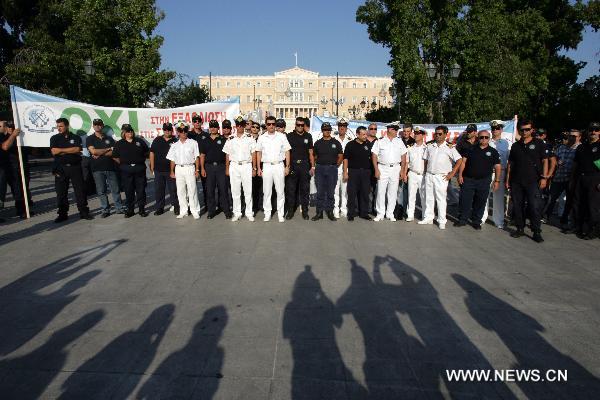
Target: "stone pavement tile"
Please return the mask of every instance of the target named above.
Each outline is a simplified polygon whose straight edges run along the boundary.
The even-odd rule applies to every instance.
[[[349,396],[346,383],[345,381],[320,380],[296,378],[286,379],[278,379],[272,380],[269,400],[285,400],[289,399],[300,400],[349,400],[353,398]]]
[[[328,339],[300,339],[292,341],[293,343],[282,342],[278,344],[278,348],[275,366],[275,379],[284,379],[290,376],[306,379],[325,380],[342,380],[346,379],[345,367],[340,352],[336,343]]]
[[[273,372],[273,363],[276,347],[274,338],[224,338],[218,341],[218,350],[212,353],[204,369],[202,375],[208,377],[215,376],[219,373],[226,377],[249,378],[267,378],[272,376]]]
[[[267,304],[255,303],[257,304],[244,305],[240,304],[240,307],[232,307],[228,312],[228,323],[224,330],[223,337],[227,338],[231,337],[246,338],[276,338],[280,327],[281,309],[273,304]]]
[[[266,378],[210,378],[199,378],[193,392],[192,399],[223,400],[265,400],[269,399],[270,380]]]
[[[137,375],[126,375],[115,392],[115,399],[135,398],[140,399],[193,399],[193,393],[198,384],[198,382],[201,378],[187,376],[183,375],[179,376],[145,375],[141,377]]]
[[[347,383],[348,398],[352,400],[371,399],[391,400],[404,399],[408,400],[413,399],[418,400],[429,399],[427,392],[418,387],[406,386],[398,382],[374,382],[368,385],[368,389],[357,383]]]
[[[114,396],[126,375],[122,374],[89,372],[60,372],[47,388],[41,398],[48,399],[55,399],[59,398],[68,399],[84,399],[101,400],[115,398]]]
[[[28,399],[54,399],[58,397],[58,392],[49,387],[58,374],[58,371],[21,370],[14,370],[5,374],[0,382],[0,391],[2,399],[13,399],[17,400]],[[44,395],[45,391],[50,394]]]

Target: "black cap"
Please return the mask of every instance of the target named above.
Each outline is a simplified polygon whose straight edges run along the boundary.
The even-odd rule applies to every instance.
[[[167,123],[163,123],[163,131],[166,130],[171,131],[173,130],[173,126],[172,123],[168,122]]]
[[[589,125],[589,130],[599,130],[600,128],[600,122],[591,122]]]
[[[477,126],[474,124],[468,124],[466,128],[466,132],[476,132],[477,130]]]
[[[93,120],[93,125],[104,125],[103,120],[99,118]]]
[[[547,134],[547,133],[546,129],[542,128],[537,128],[535,132],[536,132],[536,136],[541,136]]]
[[[217,120],[213,119],[209,121],[209,128],[219,128],[219,122]]]
[[[197,114],[192,117],[192,122],[203,122],[201,115]]]
[[[231,122],[230,120],[226,119],[224,120],[223,120],[222,124],[222,128],[230,128],[232,127]]]
[[[286,123],[284,119],[277,119],[275,125],[277,127],[284,127],[284,128],[286,127]]]
[[[124,124],[121,126],[121,130],[127,132],[134,132],[134,131],[133,127],[129,124]]]
[[[321,126],[321,131],[332,131],[332,127],[330,123],[328,122],[324,122]]]

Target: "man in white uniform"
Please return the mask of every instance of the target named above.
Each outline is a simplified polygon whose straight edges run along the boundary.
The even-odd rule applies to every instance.
[[[501,166],[501,177],[493,177],[492,184],[493,186],[495,180],[500,180],[501,183],[505,181],[506,170],[511,147],[511,143],[507,140],[502,138],[502,134],[504,126],[501,120],[494,120],[490,122],[490,124],[492,135],[489,145],[497,150],[500,156]],[[493,221],[496,227],[500,229],[504,229],[505,199],[505,185],[500,184],[496,191],[492,191],[493,201]],[[488,209],[489,197],[485,207],[483,216],[481,221],[482,225],[487,221],[488,215]]]
[[[406,156],[407,150],[402,139],[398,137],[399,125],[392,124],[387,126],[387,135],[376,141],[375,141],[371,150],[374,169],[375,178],[378,179],[376,207],[377,215],[373,221],[381,221],[385,217],[392,221],[396,221],[394,215],[400,179],[405,180],[406,170]],[[387,195],[387,207],[386,204],[386,193]]]
[[[285,176],[289,175],[290,155],[290,151],[291,147],[285,134],[280,132],[275,132],[275,126],[269,123],[275,122],[275,118],[271,116],[266,118],[267,126],[267,132],[259,137],[256,145],[258,173],[263,179],[263,198],[264,222],[270,221],[272,208],[271,201],[272,188],[274,183],[277,196],[277,209],[279,222],[285,222],[284,213],[285,198],[284,195],[284,184]],[[284,167],[283,161],[286,162]],[[262,167],[260,167],[262,161]]]
[[[418,224],[433,224],[434,214],[434,208],[437,202],[438,215],[437,220],[440,229],[444,229],[447,221],[446,217],[447,195],[448,182],[454,177],[460,166],[462,158],[454,146],[447,143],[446,139],[448,128],[442,125],[435,128],[434,142],[429,144],[426,149],[423,156],[425,163],[425,178],[426,200],[423,218]]]
[[[232,223],[237,221],[242,217],[241,206],[241,189],[243,188],[245,203],[245,212],[246,216],[249,221],[254,221],[253,209],[252,178],[257,175],[255,150],[256,152],[256,140],[250,135],[245,134],[244,130],[236,125],[237,132],[226,142],[223,151],[226,155],[226,175],[229,176],[233,201],[233,214]]]
[[[199,219],[200,207],[198,199],[196,181],[200,174],[199,158],[200,154],[198,144],[195,140],[188,139],[187,135],[188,129],[184,122],[179,122],[175,125],[178,135],[178,141],[171,146],[166,157],[170,162],[170,176],[176,180],[177,193],[179,202],[179,208],[180,212],[177,218],[183,218],[187,215],[188,205],[194,219]]]
[[[343,179],[343,165],[338,166],[338,177],[334,193],[334,208],[333,212],[335,218],[346,217],[347,215],[347,183]],[[348,120],[342,117],[337,120],[338,134],[334,136],[342,145],[342,151],[344,151],[347,144],[354,139],[347,133],[348,129]]]
[[[417,191],[419,194],[422,213],[425,207],[425,188],[423,176],[424,176],[424,162],[423,157],[426,147],[424,140],[426,134],[425,130],[418,126],[414,127],[414,135],[415,143],[408,147],[408,172],[407,176],[408,186],[407,222],[411,222],[414,220],[414,216]]]

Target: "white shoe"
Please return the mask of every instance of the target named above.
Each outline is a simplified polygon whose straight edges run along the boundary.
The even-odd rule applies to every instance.
[[[338,219],[340,218],[340,214],[339,211],[334,211],[333,213],[335,218]]]
[[[271,218],[270,213],[268,215],[264,217],[263,221],[265,222],[269,222]]]
[[[247,221],[254,222],[255,220],[254,216],[247,216],[246,218],[249,220]]]
[[[236,222],[240,220],[241,216],[235,215],[231,218],[231,222]]]
[[[433,224],[433,220],[422,220],[417,222],[419,223],[417,224],[422,225],[429,225]]]
[[[171,206],[170,209],[171,212],[175,212],[175,207],[173,206]]]
[[[341,212],[340,214],[342,218],[346,218],[347,216],[347,212]]]
[[[198,219],[200,218],[200,215],[198,214],[193,214],[193,218],[197,220]]]
[[[499,229],[504,229],[504,226],[502,225],[497,225],[496,227]]]
[[[281,223],[285,222],[285,218],[280,216],[279,218],[278,216],[278,221]]]
[[[391,218],[387,218],[392,222],[396,222],[397,220],[396,221],[395,217],[389,217]]]
[[[406,217],[406,222],[410,222],[414,221],[414,218],[412,217],[408,217],[407,219]]]
[[[441,230],[445,230],[446,226],[445,222],[444,224],[439,224],[439,229]]]
[[[186,211],[186,213],[182,213],[176,216],[177,219],[181,219],[185,217],[187,213]]]
[[[376,222],[382,221],[381,220],[385,217],[378,216],[377,216],[372,220]]]

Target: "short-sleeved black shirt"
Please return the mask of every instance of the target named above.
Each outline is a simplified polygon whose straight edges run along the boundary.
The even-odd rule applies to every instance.
[[[223,152],[223,148],[227,140],[224,136],[219,135],[214,138],[210,137],[200,140],[199,145],[199,150],[201,154],[205,154],[205,163],[225,163],[225,153]]]
[[[188,138],[191,139],[196,140],[198,143],[200,145],[202,141],[209,137],[210,135],[208,132],[202,131],[199,133],[194,132],[196,131],[191,130],[189,131],[188,132]]]
[[[9,135],[7,134],[0,133],[0,165],[7,165],[9,162],[9,157],[8,152],[2,149],[1,147],[4,142],[9,138]]]
[[[115,143],[114,139],[110,136],[103,135],[100,139],[96,134],[86,137],[86,147],[93,147],[96,149],[105,149],[109,148],[114,147]],[[96,159],[90,155],[91,167],[92,171],[115,171],[115,164],[112,156],[101,156]]]
[[[371,152],[370,145],[368,141],[366,141],[361,144],[356,140],[347,143],[344,153],[344,159],[348,159],[348,168],[353,169],[360,168],[367,169],[371,168]]]
[[[408,138],[401,137],[401,139],[405,145],[407,147],[412,145],[416,142],[414,138],[409,136]]]
[[[134,137],[132,142],[128,142],[125,138],[117,141],[113,149],[113,158],[119,158],[121,164],[144,164],[149,150],[147,144],[142,138]]]
[[[172,137],[168,140],[165,140],[164,136],[159,136],[153,140],[151,145],[150,150],[154,155],[154,170],[160,172],[170,172],[170,160],[167,160],[166,157],[170,148],[173,143],[177,142],[176,138]]]
[[[478,145],[466,151],[463,156],[467,159],[463,175],[465,177],[476,179],[491,178],[495,165],[500,164],[500,159],[499,154],[496,149],[488,146],[483,149]]]
[[[339,155],[344,153],[343,152],[341,143],[337,140],[333,138],[326,140],[322,138],[314,142],[314,153],[316,157],[316,164],[321,165],[337,165],[337,160]]]
[[[292,161],[297,160],[309,160],[309,149],[313,149],[313,144],[312,135],[308,134],[309,133],[298,134],[294,131],[286,135],[289,143],[291,147],[290,154],[290,158]]]
[[[600,170],[594,165],[594,161],[600,159],[600,141],[597,141],[593,143],[583,143],[577,147],[574,160],[576,164],[577,173],[591,174],[592,173],[600,173]]]
[[[61,134],[57,134],[53,135],[50,139],[50,148],[65,148],[78,147],[82,150],[82,142],[81,137],[72,133],[68,133],[66,136]],[[76,164],[80,164],[82,159],[81,153],[76,153],[74,154],[63,154],[54,156],[55,162],[59,165]]]
[[[525,143],[522,139],[513,144],[509,156],[509,161],[511,165],[511,181],[526,184],[537,182],[543,174],[543,160],[548,158],[548,150],[546,144],[542,141],[538,139],[532,139],[529,143]]]
[[[462,157],[465,157],[468,152],[474,147],[478,147],[467,140],[467,136],[468,135],[464,134],[459,139],[456,145],[456,149]]]

